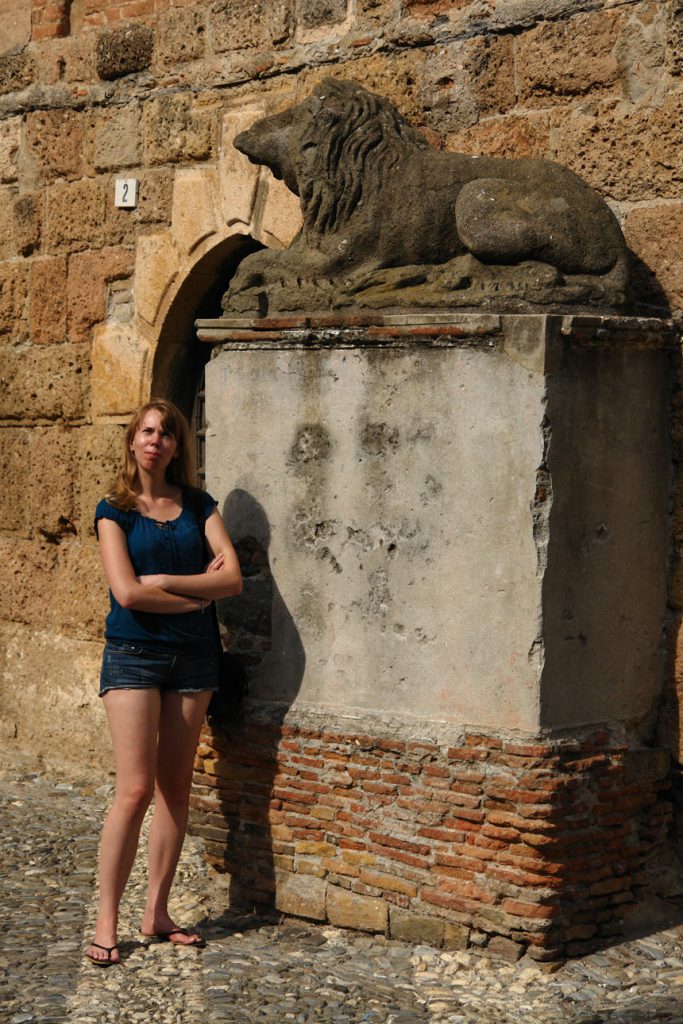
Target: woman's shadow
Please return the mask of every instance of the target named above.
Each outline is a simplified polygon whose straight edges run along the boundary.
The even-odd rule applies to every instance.
[[[222,515],[240,562],[244,584],[241,596],[218,602],[218,616],[224,645],[242,665],[249,687],[237,711],[209,715],[209,741],[214,750],[211,779],[199,780],[198,792],[207,791],[201,781],[210,782],[212,811],[206,811],[201,794],[194,802],[192,833],[204,836],[208,861],[219,871],[230,874],[229,897],[230,908],[265,911],[274,905],[276,860],[284,855],[282,832],[285,810],[275,791],[279,771],[278,752],[286,713],[299,692],[306,661],[300,635],[281,595],[271,570],[269,551],[271,533],[269,520],[261,504],[248,492],[237,488],[227,496]],[[212,930],[220,927],[220,921],[212,921]]]

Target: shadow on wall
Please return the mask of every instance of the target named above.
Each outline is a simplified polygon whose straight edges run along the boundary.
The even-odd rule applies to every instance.
[[[222,856],[224,870],[230,872],[230,905],[271,904],[275,890],[275,839],[270,826],[284,814],[278,795],[277,752],[286,713],[299,692],[306,661],[300,635],[274,580],[269,558],[270,524],[263,506],[249,493],[238,488],[229,494],[223,508],[224,523],[237,551],[244,580],[242,595],[219,603],[218,612],[220,623],[227,628],[229,650],[239,656],[249,677],[249,697],[236,722],[211,721],[212,729],[225,735],[225,742],[217,743],[220,810],[228,830],[226,847]],[[265,737],[270,736],[271,751],[264,750]],[[259,724],[250,727],[249,720]]]

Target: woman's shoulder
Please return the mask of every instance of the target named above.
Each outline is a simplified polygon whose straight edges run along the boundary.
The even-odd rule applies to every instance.
[[[97,504],[94,517],[96,531],[98,521],[102,519],[109,519],[114,521],[125,530],[128,530],[132,524],[137,513],[135,510],[124,510],[117,507],[107,498],[103,498]]]
[[[203,522],[209,517],[217,505],[217,501],[207,492],[199,488],[187,486],[183,490],[183,505],[190,508],[195,516]]]

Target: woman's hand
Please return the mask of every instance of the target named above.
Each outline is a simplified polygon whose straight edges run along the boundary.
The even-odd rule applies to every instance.
[[[220,569],[221,569],[224,563],[224,553],[220,553],[208,563],[205,569],[206,573],[218,571]]]
[[[143,586],[151,587],[150,586],[158,587],[161,589],[166,589],[165,584],[166,576],[163,574],[151,574],[149,575],[143,575],[136,577],[137,581]]]

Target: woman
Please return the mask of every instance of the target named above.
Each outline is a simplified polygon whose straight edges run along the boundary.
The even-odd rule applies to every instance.
[[[214,616],[207,609],[213,600],[241,593],[242,582],[238,561],[213,498],[191,487],[192,467],[188,425],[180,411],[170,402],[154,399],[137,412],[126,430],[123,465],[109,495],[97,505],[95,519],[102,559],[111,590],[100,687],[111,733],[116,773],[115,799],[103,826],[100,853],[100,901],[95,936],[85,955],[97,966],[107,967],[120,961],[117,934],[119,904],[136,855],[141,825],[153,795],[155,800],[148,847],[148,896],[141,923],[142,934],[182,945],[203,945],[201,937],[178,926],[169,915],[167,903],[186,830],[192,769],[201,724],[217,682],[218,646]],[[207,565],[205,539],[214,557]]]

